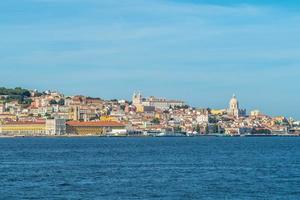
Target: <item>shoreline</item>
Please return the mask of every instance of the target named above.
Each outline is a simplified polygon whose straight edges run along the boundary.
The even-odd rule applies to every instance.
[[[183,138],[212,137],[242,137],[240,138],[247,137],[295,137],[300,137],[300,135],[294,135],[290,134],[286,135],[218,135],[212,134],[210,135],[205,135],[185,136],[175,136],[177,135],[171,136],[158,136],[138,135],[10,135],[0,135],[0,139],[5,138],[89,138],[93,137],[106,138],[171,138],[169,137]]]

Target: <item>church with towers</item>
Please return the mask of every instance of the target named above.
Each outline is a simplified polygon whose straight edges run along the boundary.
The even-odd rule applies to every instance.
[[[136,106],[137,105],[142,105],[143,100],[142,96],[140,92],[136,93],[138,92],[134,92],[132,99],[132,104]]]
[[[246,109],[240,109],[239,105],[239,101],[237,99],[235,95],[234,94],[229,103],[229,107],[227,111],[227,114],[231,116],[233,116],[237,118],[246,116]]]

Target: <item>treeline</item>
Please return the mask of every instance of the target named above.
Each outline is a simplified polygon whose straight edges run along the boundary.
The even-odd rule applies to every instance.
[[[10,88],[0,87],[0,95],[15,96],[17,96],[30,97],[31,95],[30,91],[26,89],[20,88],[22,87],[17,87],[13,89]]]
[[[31,96],[31,94],[29,90],[21,88],[22,87],[17,87],[13,89],[10,88],[0,87],[0,95],[1,95],[6,97],[1,97],[3,103],[4,102],[10,102],[16,100],[25,107],[30,105],[32,101],[29,97]]]

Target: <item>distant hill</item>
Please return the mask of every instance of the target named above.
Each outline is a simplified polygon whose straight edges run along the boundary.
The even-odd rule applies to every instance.
[[[29,98],[31,95],[30,91],[26,89],[20,88],[22,87],[17,87],[13,89],[11,88],[0,87],[0,94],[2,102],[9,102],[14,100],[18,100],[20,104],[24,104],[28,105],[32,102],[31,101]]]

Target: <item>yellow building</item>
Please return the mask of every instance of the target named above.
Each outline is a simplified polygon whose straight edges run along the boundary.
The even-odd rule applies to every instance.
[[[12,122],[6,122],[1,124],[0,127],[0,134],[4,135],[19,136],[33,136],[42,135],[46,133],[46,122],[44,121],[32,122],[24,121],[26,122],[14,121]]]
[[[105,122],[110,121],[117,121],[117,119],[115,117],[111,116],[101,116],[100,119],[100,121],[107,121]]]
[[[17,117],[15,117],[17,116],[12,114],[6,113],[2,113],[4,114],[0,114],[0,120],[9,119],[15,121]]]
[[[106,121],[108,122],[103,121],[83,122],[75,121],[71,121],[66,123],[67,127],[67,132],[68,134],[81,135],[100,135],[108,133],[115,133],[122,132],[122,133],[126,132],[125,127],[126,126],[118,122],[112,121]]]
[[[213,109],[210,111],[212,115],[222,115],[226,114],[226,110],[224,109]]]
[[[162,117],[163,116],[159,113],[155,113],[155,118],[161,119]]]
[[[153,106],[138,105],[136,105],[136,112],[140,113],[149,112],[154,112],[155,111],[155,107]]]
[[[138,105],[136,105],[136,112],[141,113],[145,112],[144,111],[144,106],[140,104]]]

